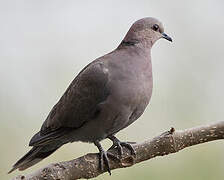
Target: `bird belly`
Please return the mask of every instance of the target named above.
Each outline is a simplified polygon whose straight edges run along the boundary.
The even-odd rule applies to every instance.
[[[114,109],[117,115],[117,117],[113,119],[113,122],[107,133],[108,135],[114,134],[128,126],[138,119],[143,113],[147,106],[150,100],[152,92],[152,82],[151,80],[148,84],[147,82],[143,85],[142,83],[138,85],[132,86],[123,84],[124,86],[120,85],[119,88],[114,95],[110,96],[110,100],[109,98],[108,101],[111,101],[110,106],[111,110]],[[138,87],[132,89],[129,87]]]
[[[99,107],[100,111],[97,117],[90,120],[80,128],[74,131],[72,137],[73,137],[71,141],[93,142],[97,140],[102,140],[106,138],[110,135],[114,134],[123,129],[138,119],[142,115],[150,100],[152,92],[152,84],[150,80],[149,83],[136,82],[140,84],[134,86],[127,83],[137,83],[132,81],[126,82],[112,87],[109,97],[106,100],[106,101],[100,104]],[[135,88],[129,88],[131,87],[137,87]]]

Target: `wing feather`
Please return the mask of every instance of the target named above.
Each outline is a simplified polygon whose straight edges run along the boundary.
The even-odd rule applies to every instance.
[[[95,61],[84,68],[72,82],[67,89],[64,94],[57,103],[52,109],[42,126],[40,132],[35,135],[32,139],[31,145],[42,143],[46,141],[53,140],[56,136],[60,135],[61,136],[66,133],[65,128],[76,129],[82,126],[86,122],[92,119],[98,110],[97,111],[98,104],[99,104],[106,100],[109,94],[109,91],[107,87],[108,77],[108,70],[102,62]],[[55,133],[59,129],[59,134]]]

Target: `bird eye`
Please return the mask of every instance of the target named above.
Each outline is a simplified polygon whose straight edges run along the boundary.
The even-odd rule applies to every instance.
[[[157,24],[154,24],[152,28],[154,31],[158,31],[159,27]]]

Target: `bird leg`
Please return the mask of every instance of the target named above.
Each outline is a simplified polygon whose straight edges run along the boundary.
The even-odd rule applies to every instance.
[[[109,174],[111,175],[111,171],[109,162],[109,158],[107,157],[110,157],[116,160],[118,160],[118,158],[114,155],[111,153],[104,150],[99,142],[100,141],[95,141],[94,143],[97,147],[99,151],[99,166],[102,172],[103,170],[104,172],[104,162],[105,164],[106,167],[105,167]]]
[[[109,148],[109,150],[114,148],[116,147],[118,148],[118,152],[121,157],[123,153],[123,147],[125,147],[130,150],[132,155],[136,156],[136,152],[132,146],[131,143],[126,142],[122,142],[114,136],[112,135],[107,137],[112,141],[113,141],[113,145]]]

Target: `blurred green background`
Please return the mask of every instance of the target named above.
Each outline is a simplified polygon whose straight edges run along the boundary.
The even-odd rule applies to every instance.
[[[29,150],[28,143],[33,134],[37,132],[54,104],[56,103],[72,80],[84,66],[96,58],[116,48],[133,22],[143,17],[150,16],[156,17],[162,21],[165,28],[165,32],[173,38],[173,44],[161,39],[156,43],[152,50],[154,82],[154,91],[150,104],[142,117],[129,127],[119,133],[118,137],[123,140],[142,142],[167,130],[173,125],[177,130],[209,123],[223,119],[224,95],[224,32],[224,0],[191,0],[185,1],[137,0],[89,1],[69,0],[65,1],[59,0],[6,0],[0,0],[0,123],[0,179],[9,179],[21,173],[17,171],[7,176],[8,171],[15,162]],[[128,168],[113,171],[111,178],[107,173],[96,178],[103,180],[116,179],[143,180],[148,179],[159,180],[163,179],[182,180],[196,179],[201,180],[219,180],[224,178],[224,141],[217,141],[188,148],[178,153],[153,159]],[[81,156],[89,152],[98,152],[93,144],[77,143],[65,145],[47,159],[25,171],[26,174],[50,163],[68,160]],[[105,149],[111,145],[106,139],[103,143]]]

